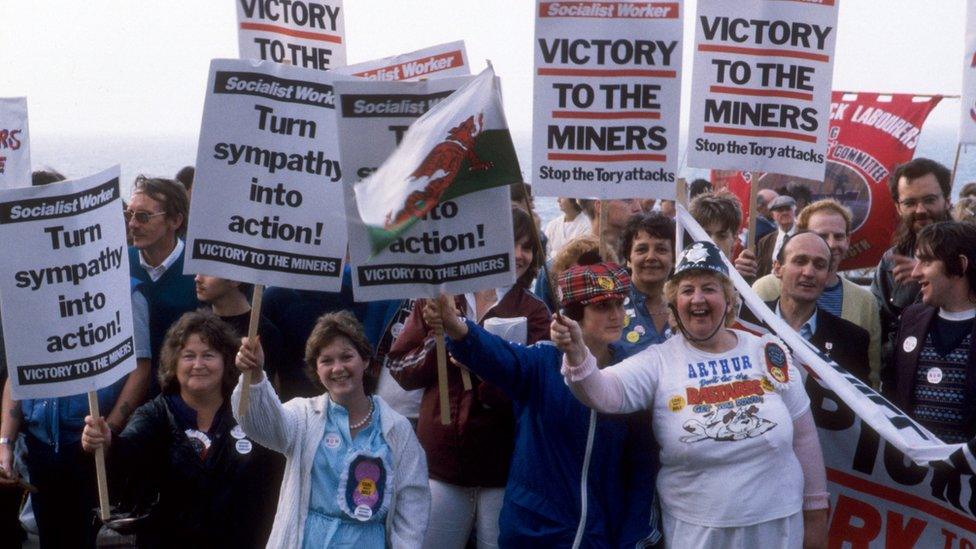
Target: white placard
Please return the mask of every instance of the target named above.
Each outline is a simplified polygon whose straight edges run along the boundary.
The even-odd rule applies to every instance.
[[[687,165],[698,168],[772,172],[822,181],[825,174],[834,49],[837,32],[837,7],[834,0],[815,2],[748,0],[733,2],[718,0],[699,0],[695,26],[695,45]]]
[[[391,81],[412,81],[424,78],[469,75],[470,71],[463,40],[438,45],[408,53],[346,66],[336,69],[336,73],[359,77],[368,80]]]
[[[0,189],[4,189],[31,186],[30,142],[29,137],[27,102],[26,98],[0,98]]]
[[[537,0],[536,22],[533,137],[533,193],[538,195],[586,198],[619,198],[642,197],[674,199],[678,154],[682,51],[682,2],[554,2]]]
[[[214,60],[211,64],[196,166],[197,171],[190,210],[185,273],[201,273],[246,282],[311,290],[336,291],[340,286],[346,239],[333,93],[332,74],[267,62],[259,63],[242,60]]]
[[[128,258],[119,184],[120,170],[118,166],[93,176],[69,182],[0,191],[0,241],[5,242],[3,259],[0,263],[0,304],[7,363],[14,399],[60,397],[90,392],[110,385],[132,370],[135,364]]]
[[[238,30],[240,58],[269,61],[318,70],[327,70],[346,65],[346,48],[344,32],[344,10],[342,0],[317,1],[299,0],[280,1],[276,0],[237,0]]]
[[[372,174],[395,149],[409,126],[432,107],[474,77],[456,77],[417,82],[353,82],[339,81],[335,83],[341,106],[338,122],[340,134],[360,136],[357,141],[342,141],[342,163],[345,168],[346,212],[349,223],[349,246],[354,292],[357,301],[437,296],[439,292],[461,293],[511,284],[514,280],[513,239],[508,186],[465,195],[443,202],[423,221],[412,226],[394,244],[373,256],[369,235],[356,206],[353,185]]]
[[[966,27],[963,72],[963,84],[961,104],[961,110],[959,144],[976,144],[976,0],[967,0],[966,9]]]

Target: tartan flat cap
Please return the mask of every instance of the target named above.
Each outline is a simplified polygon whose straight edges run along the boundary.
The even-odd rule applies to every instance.
[[[624,300],[629,294],[631,283],[629,274],[623,267],[611,262],[589,265],[576,265],[563,272],[559,278],[559,287],[562,293],[561,306],[565,307],[574,304],[586,305],[607,300]]]

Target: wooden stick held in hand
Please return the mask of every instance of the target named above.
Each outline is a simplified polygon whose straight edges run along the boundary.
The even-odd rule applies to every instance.
[[[253,342],[258,334],[258,330],[264,287],[262,284],[255,284],[253,292],[251,311],[249,322],[248,335],[248,341]],[[249,396],[252,377],[250,371],[243,372],[243,383],[240,397],[239,408],[239,412],[242,417],[246,415],[249,404]]]
[[[110,518],[110,509],[106,474],[105,455],[105,450],[103,446],[95,450],[95,459],[97,483],[99,502],[99,514],[100,518],[103,523]],[[91,417],[98,419],[100,416],[98,399],[96,391],[90,391],[87,393]]]

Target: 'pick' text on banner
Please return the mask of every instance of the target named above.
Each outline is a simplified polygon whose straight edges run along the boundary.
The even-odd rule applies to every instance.
[[[439,292],[460,293],[510,284],[514,278],[513,245],[509,191],[508,187],[498,187],[440,200],[425,217],[397,235],[391,242],[377,252],[369,227],[360,214],[353,188],[355,184],[376,172],[400,143],[411,124],[464,85],[473,81],[472,77],[454,77],[413,83],[401,82],[335,82],[340,99],[339,127],[342,134],[362,136],[357,143],[342,141],[342,162],[347,168],[345,177],[347,213],[354,294],[359,301],[436,296]],[[429,137],[433,140],[448,138],[446,134]],[[490,118],[486,113],[483,125],[487,127]],[[426,150],[418,150],[418,163]],[[458,168],[468,170],[469,162]]]
[[[244,282],[323,291],[339,290],[341,278],[341,265],[347,241],[342,204],[341,174],[335,128],[335,108],[331,74],[272,63],[257,64],[246,60],[213,60],[211,66],[198,151],[194,190],[189,219],[185,273],[202,273]]]
[[[280,2],[276,0],[237,0],[239,51],[241,58],[268,61],[319,70],[327,70],[346,65],[346,49],[344,31],[344,12],[342,0],[316,1],[306,0],[293,0]]]
[[[0,191],[0,240],[5,243],[4,259],[0,264],[0,306],[9,377],[14,399],[61,397],[89,392],[110,385],[135,368],[130,285],[118,166],[91,177],[39,187],[29,187]]]
[[[763,171],[821,180],[826,165],[827,135],[834,51],[836,39],[837,6],[833,0],[815,2],[748,0],[729,2],[718,0],[699,0],[695,28],[694,61],[688,146],[688,166],[701,168]]]
[[[408,53],[342,67],[334,71],[339,74],[355,76],[368,80],[389,81],[410,81],[426,78],[466,75],[470,74],[464,42],[457,41],[427,48]]]
[[[0,98],[0,189],[31,186],[31,171],[27,103],[26,98]]]
[[[645,197],[674,199],[677,164],[682,52],[682,1],[648,2],[603,1],[566,3],[537,0],[536,8],[533,143],[533,188],[536,195],[588,198],[618,198]]]
[[[789,184],[806,186],[811,192],[811,201],[832,198],[849,208],[852,214],[850,247],[841,265],[842,270],[874,267],[891,243],[891,237],[898,221],[898,214],[888,186],[891,170],[912,158],[927,116],[940,102],[942,96],[882,95],[874,93],[855,93],[834,92],[831,105],[826,174],[820,179],[794,178],[774,173],[713,171],[712,182],[718,186],[726,186],[739,197],[744,205],[749,205],[750,184],[757,184],[763,189],[779,190]]]

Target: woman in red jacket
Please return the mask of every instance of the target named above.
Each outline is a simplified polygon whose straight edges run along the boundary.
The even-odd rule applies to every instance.
[[[496,387],[467,372],[464,366],[449,357],[448,378],[450,421],[446,426],[441,421],[434,334],[424,322],[422,314],[424,300],[417,300],[401,334],[390,351],[388,364],[392,375],[405,390],[424,389],[418,424],[418,436],[427,456],[432,500],[430,520],[424,546],[445,549],[463,548],[474,527],[479,548],[498,546],[498,521],[514,443],[514,418],[510,400]],[[526,345],[548,337],[550,314],[545,304],[527,290],[545,256],[532,234],[534,227],[528,213],[518,208],[512,208],[517,279],[514,286],[455,296],[455,302],[462,315],[483,325],[491,318],[525,318]],[[465,390],[464,376],[471,378],[471,390]]]

